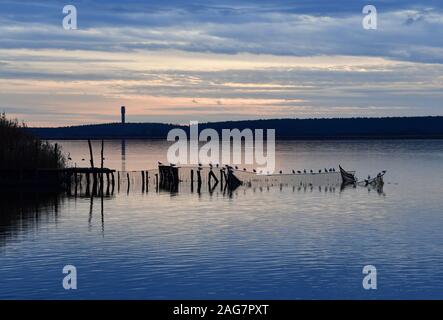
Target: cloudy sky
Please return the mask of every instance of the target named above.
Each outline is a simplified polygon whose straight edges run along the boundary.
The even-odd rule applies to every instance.
[[[235,119],[382,116],[443,115],[443,1],[404,1],[388,0],[369,2],[356,0],[338,1],[240,0],[84,1],[22,1],[0,0],[0,111],[23,120],[34,126],[55,126],[119,121],[119,105],[126,105],[129,122],[143,121],[185,123],[190,120],[211,121]],[[362,8],[367,4],[375,4],[378,14],[378,30],[365,30],[362,26]],[[78,30],[64,30],[62,8],[68,4],[76,5],[78,17]]]

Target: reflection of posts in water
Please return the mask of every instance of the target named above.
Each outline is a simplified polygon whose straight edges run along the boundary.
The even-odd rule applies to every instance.
[[[40,224],[40,220],[43,216],[45,220],[53,214],[56,224],[58,215],[60,202],[60,197],[64,197],[63,193],[52,192],[15,190],[2,189],[2,201],[0,201],[0,249],[4,243],[10,239],[14,240],[15,233],[18,227],[21,231],[32,230]]]
[[[101,200],[101,221],[102,233],[103,238],[104,236],[104,198],[102,195]]]

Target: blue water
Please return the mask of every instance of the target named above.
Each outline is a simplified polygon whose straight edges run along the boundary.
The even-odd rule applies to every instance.
[[[230,198],[218,190],[212,194],[183,192],[173,195],[151,189],[144,193],[134,187],[128,195],[123,189],[114,196],[104,199],[102,214],[100,199],[96,198],[91,206],[90,199],[59,197],[56,203],[33,204],[32,196],[17,201],[2,197],[0,228],[0,298],[49,299],[101,299],[105,298],[140,299],[350,299],[443,299],[443,199],[442,195],[443,167],[443,140],[409,141],[314,141],[306,142],[286,141],[277,143],[277,165],[284,170],[337,167],[339,163],[363,177],[384,169],[388,171],[383,192],[361,187],[343,190],[330,188],[297,189],[289,185],[258,188],[240,187]],[[121,155],[121,142],[106,141],[106,164],[116,169],[135,170],[153,168],[157,161],[165,158],[167,145],[158,141],[127,141],[125,155]],[[62,267],[69,264],[76,266],[78,274],[78,290],[64,290],[62,286]],[[87,143],[66,141],[60,142],[78,164],[87,156]],[[363,290],[363,265],[376,265],[378,290]]]

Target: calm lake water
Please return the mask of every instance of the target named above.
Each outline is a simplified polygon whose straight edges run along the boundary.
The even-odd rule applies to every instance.
[[[443,298],[443,140],[412,141],[279,141],[276,146],[277,168],[284,170],[315,169],[343,166],[355,170],[360,178],[387,169],[383,193],[361,187],[344,189],[319,188],[308,189],[274,185],[263,188],[239,187],[230,198],[219,191],[198,193],[182,192],[174,194],[152,190],[143,193],[135,187],[128,193],[124,189],[104,199],[102,212],[100,199],[58,197],[30,194],[2,195],[0,223],[0,298],[73,299],[121,298],[126,299],[324,299]],[[158,160],[165,161],[168,144],[161,141],[126,141],[123,154],[121,141],[105,141],[105,166],[121,170],[137,170],[155,168]],[[83,141],[61,141],[63,148],[79,166],[87,166],[88,154],[87,143]],[[77,266],[79,289],[67,291],[62,288],[62,267],[69,264]],[[367,291],[362,288],[363,265],[375,265],[378,273],[378,290]],[[99,142],[93,146],[99,158]]]

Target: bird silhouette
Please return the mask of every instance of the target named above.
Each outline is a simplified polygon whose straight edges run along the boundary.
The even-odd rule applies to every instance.
[[[202,167],[202,164],[200,163],[197,164],[199,165],[197,166]]]
[[[336,168],[331,169],[333,170],[333,172],[337,171],[334,169]]]
[[[306,169],[304,169],[303,172],[306,173]],[[312,173],[312,170],[311,171]]]
[[[219,168],[219,164],[216,164],[216,167]]]
[[[246,168],[243,168],[243,171],[246,171]]]
[[[313,173],[313,170],[311,168],[310,173]]]
[[[301,174],[301,171],[298,170],[297,173],[300,174]]]
[[[292,173],[295,174],[295,170],[292,170]]]
[[[324,169],[327,174],[328,170],[329,169],[324,168],[326,169]]]
[[[282,174],[282,171],[280,169],[279,173]]]
[[[253,172],[256,173],[257,172],[256,169],[253,169]]]
[[[238,170],[238,166],[235,166],[235,169]]]
[[[317,171],[320,173],[321,173],[321,170]]]

